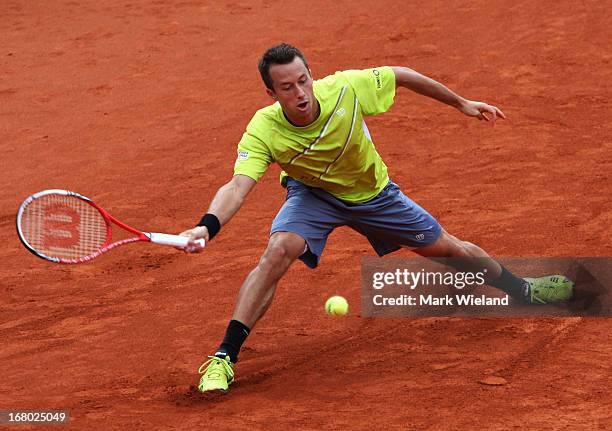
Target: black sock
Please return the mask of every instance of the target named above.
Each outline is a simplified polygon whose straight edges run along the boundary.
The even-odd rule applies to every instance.
[[[501,266],[502,271],[500,276],[496,279],[488,282],[489,285],[497,288],[503,291],[512,297],[524,301],[529,300],[529,284],[524,279],[517,277],[509,271],[503,266]]]
[[[230,320],[224,339],[215,355],[215,356],[225,358],[225,356],[229,356],[232,363],[236,363],[238,358],[238,354],[242,345],[249,334],[250,330],[246,325],[236,320]]]

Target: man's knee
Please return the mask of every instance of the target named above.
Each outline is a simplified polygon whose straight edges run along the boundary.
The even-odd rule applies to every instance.
[[[265,252],[259,263],[259,269],[268,272],[282,270],[286,270],[290,265],[294,261],[304,252],[305,246],[305,240],[296,234],[287,232],[279,232],[272,235]]]
[[[455,237],[454,238],[452,247],[451,248],[453,252],[450,257],[474,257],[477,255],[474,251],[476,247],[473,243],[467,241],[461,240]]]
[[[463,241],[443,230],[439,237],[434,243],[414,251],[424,256],[439,257],[471,257],[473,254],[473,250],[476,246],[469,242]]]

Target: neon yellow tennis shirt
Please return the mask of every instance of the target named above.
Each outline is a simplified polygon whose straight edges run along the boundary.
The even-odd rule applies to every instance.
[[[320,114],[314,122],[304,127],[294,126],[286,119],[278,102],[257,111],[247,127],[238,147],[238,154],[233,173],[248,176],[258,182],[272,161],[278,163],[282,167],[281,184],[289,176],[309,186],[323,189],[341,200],[353,203],[364,202],[373,198],[385,187],[389,180],[386,166],[376,150],[364,120],[365,116],[374,115],[385,112],[392,106],[395,94],[395,74],[390,67],[338,72],[313,83],[314,94],[320,105]]]

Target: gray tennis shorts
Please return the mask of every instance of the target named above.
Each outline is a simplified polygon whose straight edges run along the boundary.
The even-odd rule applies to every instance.
[[[398,186],[390,180],[387,185],[376,197],[362,204],[348,203],[338,199],[322,189],[307,186],[292,178],[288,178],[286,201],[272,223],[271,234],[278,232],[291,232],[300,235],[306,242],[307,248],[300,258],[309,268],[316,268],[324,249],[329,234],[337,227],[347,226],[364,235],[380,257],[403,247],[418,248],[433,244],[441,233],[441,226],[434,217],[402,193]]]

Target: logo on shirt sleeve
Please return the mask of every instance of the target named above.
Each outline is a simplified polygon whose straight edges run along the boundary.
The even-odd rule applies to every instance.
[[[243,160],[247,160],[249,155],[248,151],[238,151],[238,155],[237,160],[239,161]]]
[[[382,81],[380,71],[377,69],[372,69],[372,72],[374,76],[376,88],[376,90],[381,90],[382,88]]]

